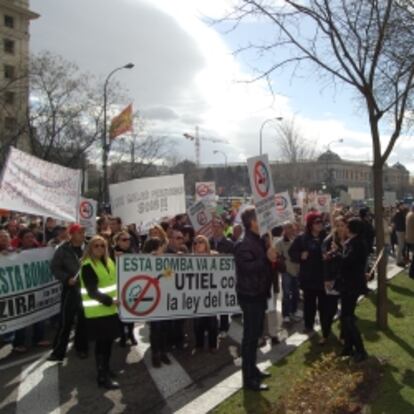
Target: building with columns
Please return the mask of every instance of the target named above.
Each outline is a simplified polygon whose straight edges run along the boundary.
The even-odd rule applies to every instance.
[[[335,193],[342,189],[346,190],[350,187],[363,187],[367,198],[371,198],[373,194],[373,189],[372,168],[370,164],[364,162],[360,162],[341,159],[337,154],[331,151],[326,151],[315,160],[306,161],[294,163],[282,163],[278,162],[271,165],[275,187],[280,191],[284,188],[303,187],[318,190],[325,188],[329,191]],[[395,191],[400,198],[408,191],[410,183],[409,171],[400,163],[397,163],[392,166],[385,165],[384,170],[384,191]]]
[[[29,96],[29,79],[28,75],[29,63],[29,31],[30,21],[39,17],[39,15],[30,10],[28,0],[0,0],[0,35],[1,39],[0,52],[0,148],[7,148],[11,144],[26,150],[30,150],[27,120]]]

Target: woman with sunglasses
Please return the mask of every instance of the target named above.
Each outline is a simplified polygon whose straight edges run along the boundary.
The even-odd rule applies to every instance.
[[[196,344],[194,354],[198,352],[203,351],[204,347],[205,331],[208,335],[208,345],[211,353],[215,353],[217,350],[218,324],[217,317],[215,314],[214,316],[199,317],[193,319],[194,332]],[[198,255],[208,255],[212,254],[209,241],[204,235],[197,235],[193,242],[193,254]]]
[[[304,333],[310,334],[314,332],[314,328],[316,312],[318,310],[322,327],[325,326],[326,315],[327,311],[326,300],[326,295],[324,283],[324,269],[322,253],[322,243],[326,236],[321,216],[319,212],[310,212],[306,218],[306,227],[305,232],[296,237],[291,246],[288,253],[293,263],[299,263],[299,278],[300,286],[303,291],[304,305],[304,322],[305,326]]]
[[[122,230],[114,235],[113,239],[114,245],[111,251],[111,258],[116,262],[116,257],[121,255],[130,253],[134,253],[131,244],[131,236],[127,230]],[[121,323],[121,331],[120,346],[125,348],[127,339],[129,339],[131,345],[137,345],[137,342],[134,336],[133,330],[134,328],[134,323]]]
[[[85,250],[82,260],[80,277],[81,279],[81,287],[82,303],[84,310],[85,317],[87,321],[88,337],[95,340],[95,354],[97,370],[97,382],[99,387],[103,387],[107,389],[114,389],[119,388],[119,384],[115,381],[109,367],[112,346],[114,339],[120,336],[120,327],[117,308],[118,302],[116,297],[117,293],[117,285],[115,264],[109,256],[107,242],[102,236],[96,235],[91,240]]]

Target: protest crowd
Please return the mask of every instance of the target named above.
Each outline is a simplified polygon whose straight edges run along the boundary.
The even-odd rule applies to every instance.
[[[182,352],[195,356],[225,352],[223,344],[237,318],[243,329],[240,351],[243,385],[247,390],[260,391],[269,388],[263,382],[270,374],[257,368],[257,349],[264,346],[277,346],[282,340],[279,328],[295,326],[309,336],[321,327],[319,342],[321,349],[331,339],[333,322],[338,316],[342,349],[337,353],[358,363],[366,359],[367,355],[355,315],[358,298],[368,292],[367,281],[374,278],[379,261],[393,253],[399,266],[409,265],[410,248],[414,243],[414,205],[409,212],[403,201],[384,209],[385,249],[376,252],[373,214],[367,206],[333,200],[329,194],[299,190],[275,194],[266,155],[248,159],[252,196],[236,203],[216,197],[213,183],[196,183],[196,202],[187,206],[185,200],[184,177],[180,175],[144,178],[110,186],[112,213],[106,204],[98,216],[96,201],[79,197],[80,174],[72,170],[44,162],[13,148],[0,183],[0,207],[9,209],[0,211],[0,332],[2,344],[11,344],[14,354],[24,354],[32,347],[50,348],[49,360],[60,364],[65,359],[73,330],[73,346],[79,359],[89,358],[93,346],[98,386],[107,389],[120,388],[110,364],[115,342],[121,347],[138,345],[143,339],[134,327],[147,323],[152,367],[157,370],[172,364],[171,353]],[[48,342],[46,333],[53,329],[54,341]],[[277,309],[277,299],[281,297],[281,321]],[[411,263],[410,276],[414,277],[414,267]],[[33,214],[48,211],[54,214]]]
[[[321,326],[320,346],[329,341],[333,320],[340,310],[341,340],[343,347],[341,354],[362,362],[367,356],[354,313],[358,298],[367,292],[367,276],[369,272],[369,257],[374,253],[374,231],[371,211],[365,207],[357,211],[349,207],[337,206],[329,215],[311,209],[302,217],[300,209],[296,209],[295,220],[273,228],[272,233],[260,238],[255,210],[252,206],[241,212],[229,209],[213,218],[211,238],[196,233],[185,213],[152,225],[144,233],[139,231],[136,225],[124,225],[121,218],[103,214],[96,220],[96,235],[85,238],[85,228],[78,223],[65,223],[49,217],[43,222],[41,218],[14,212],[6,212],[1,219],[0,252],[2,256],[48,246],[55,248],[50,266],[53,277],[61,283],[60,314],[2,336],[2,343],[12,343],[14,353],[28,352],[28,345],[51,348],[49,360],[62,362],[65,357],[71,332],[74,327],[74,347],[79,358],[88,358],[90,342],[94,341],[98,384],[109,389],[119,387],[109,368],[113,342],[117,341],[121,347],[137,345],[137,339],[134,335],[134,322],[124,323],[119,320],[115,260],[124,254],[139,253],[157,255],[234,255],[236,271],[236,291],[243,318],[243,340],[241,348],[244,387],[255,390],[267,389],[261,381],[269,374],[256,369],[256,350],[269,339],[274,347],[279,343],[276,312],[266,312],[269,297],[275,302],[279,291],[282,302],[282,321],[284,325],[303,323],[303,332],[313,334],[317,318]],[[149,322],[152,363],[156,369],[171,363],[167,354],[173,350],[195,353],[205,352],[205,347],[212,353],[220,352],[220,341],[226,337],[232,318],[228,313],[184,319],[158,320]],[[395,254],[400,265],[406,265],[409,260],[409,247],[414,241],[414,207],[410,213],[403,203],[398,203],[395,210],[387,211],[385,215],[386,241],[385,254]],[[53,344],[45,340],[45,330],[48,326],[56,330]]]

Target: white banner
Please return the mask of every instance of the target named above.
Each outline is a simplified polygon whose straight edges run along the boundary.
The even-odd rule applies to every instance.
[[[189,218],[194,229],[196,234],[200,234],[210,238],[213,236],[213,227],[212,229],[213,221],[213,215],[208,205],[208,200],[201,200],[190,207],[187,212]]]
[[[384,191],[383,204],[384,207],[392,207],[396,205],[397,199],[396,192],[390,191]]]
[[[348,190],[348,192],[352,200],[359,201],[364,200],[365,198],[365,189],[362,187],[349,187]]]
[[[113,216],[120,216],[125,224],[141,223],[167,216],[172,216],[186,212],[184,180],[184,175],[175,175],[144,178],[116,184],[111,184],[109,188]]]
[[[80,193],[81,172],[41,160],[17,149],[11,147],[2,175],[0,183],[0,208],[47,217],[49,216],[67,221],[76,221],[77,217]]]
[[[295,221],[295,217],[291,200],[289,193],[286,190],[285,192],[279,193],[275,195],[276,212],[278,220],[278,224],[281,224],[289,222],[294,223]]]
[[[60,310],[61,284],[55,279],[50,270],[50,261],[54,253],[53,247],[42,248],[22,251],[21,253],[14,253],[7,255],[0,254],[0,335],[28,326],[57,314]]]
[[[250,183],[256,209],[256,213],[261,236],[272,230],[272,228],[278,225],[279,221],[276,213],[274,196],[275,196],[272,178],[267,155],[261,155],[263,156],[252,157],[247,160]]]
[[[83,198],[83,196],[80,200],[79,209],[79,222],[85,229],[85,235],[90,238],[96,234],[96,225],[97,205],[97,201],[91,199]]]
[[[125,254],[117,258],[118,280],[118,296],[121,305],[119,309],[121,320],[127,322],[143,320],[155,320],[184,318],[223,314],[240,313],[235,290],[235,268],[233,256],[225,255],[200,256],[192,255],[169,255],[162,256]]]
[[[345,191],[341,190],[340,193],[340,198],[339,200],[340,204],[345,205],[343,206],[348,206],[352,204],[352,199],[349,193]]]

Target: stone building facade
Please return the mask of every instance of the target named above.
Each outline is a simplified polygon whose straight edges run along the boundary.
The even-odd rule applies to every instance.
[[[295,163],[273,163],[271,165],[275,187],[278,189],[297,187],[304,187],[319,190],[325,187],[331,192],[335,193],[341,189],[346,190],[350,187],[363,187],[367,198],[371,198],[373,194],[372,166],[367,163],[345,160],[341,159],[337,154],[331,151],[327,151],[314,160]],[[392,166],[384,166],[384,191],[395,191],[400,198],[409,189],[410,181],[409,171],[402,164],[398,163]]]
[[[27,122],[29,95],[29,80],[28,76],[29,60],[29,31],[30,21],[40,16],[30,10],[28,0],[0,0],[0,36],[1,40],[0,49],[0,148],[7,148],[9,144],[16,145],[23,149],[29,150]]]

